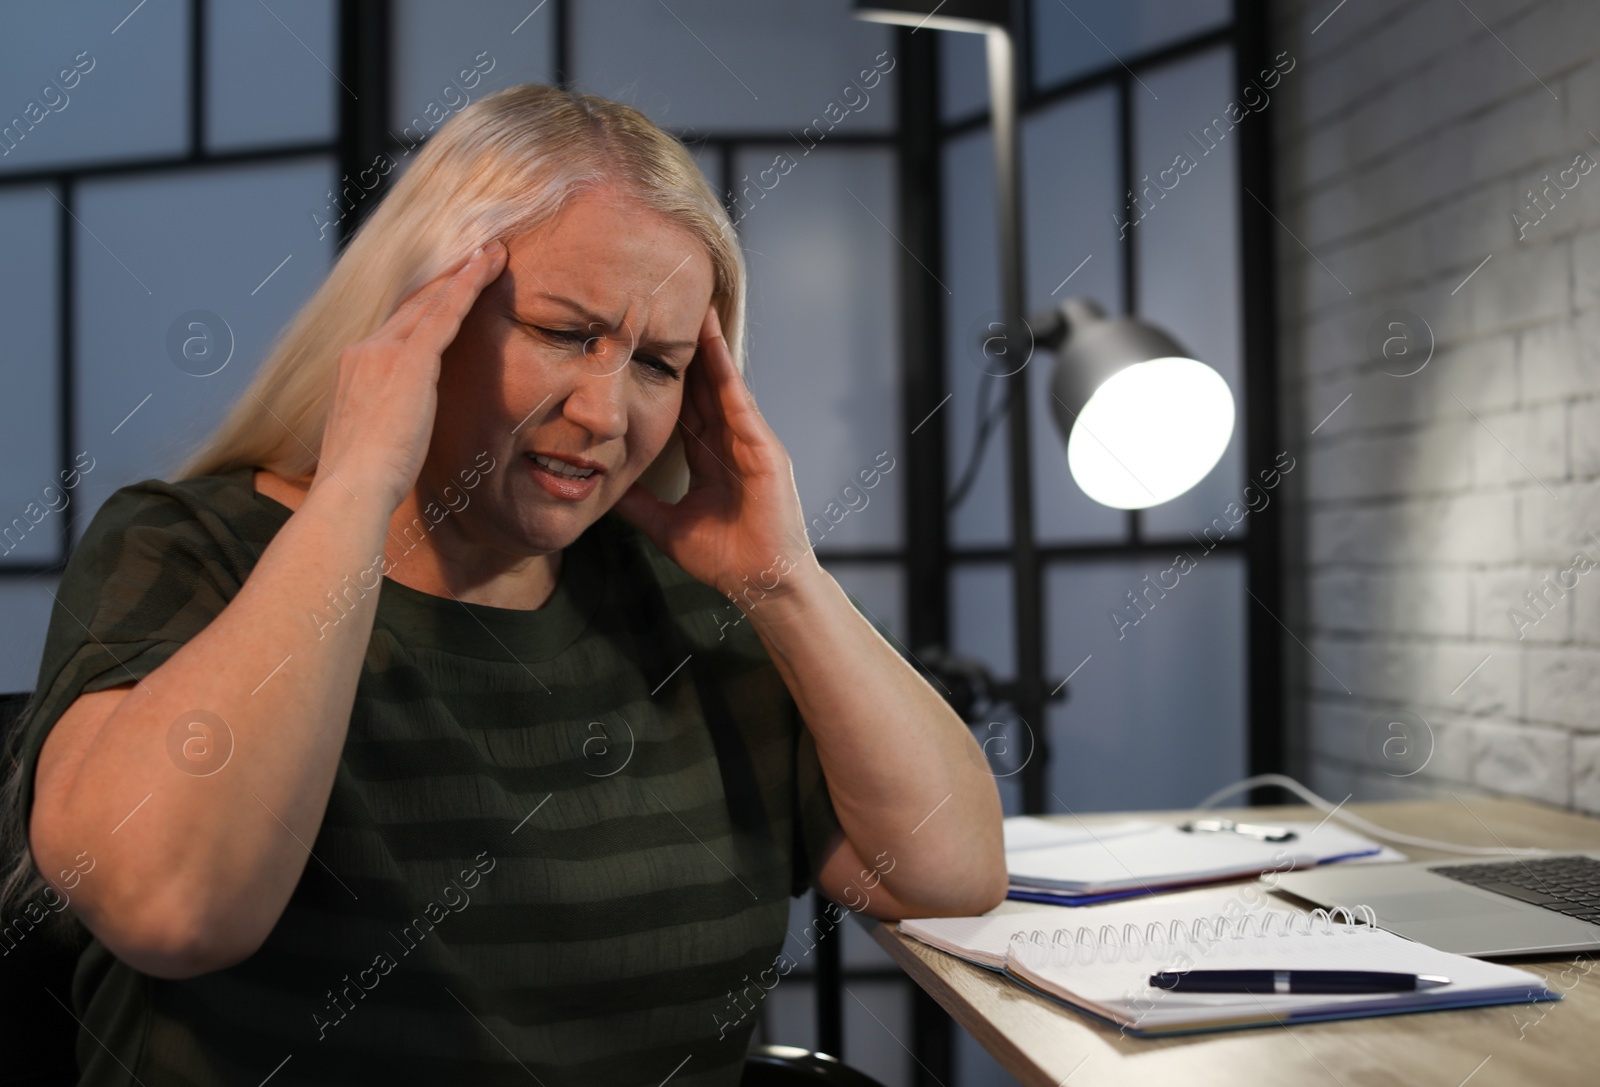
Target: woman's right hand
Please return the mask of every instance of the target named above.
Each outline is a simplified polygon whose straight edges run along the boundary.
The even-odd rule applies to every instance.
[[[327,477],[359,500],[378,499],[387,518],[410,493],[424,463],[434,422],[442,352],[449,346],[480,293],[504,268],[508,250],[499,240],[492,240],[481,251],[417,290],[370,336],[340,351],[313,488]]]

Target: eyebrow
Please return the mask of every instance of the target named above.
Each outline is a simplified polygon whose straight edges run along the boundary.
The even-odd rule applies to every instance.
[[[541,292],[538,297],[564,305],[592,322],[608,328],[613,327],[597,314],[571,299],[547,292]],[[666,351],[697,350],[699,345],[697,341],[675,341],[645,340],[640,342],[640,346]]]

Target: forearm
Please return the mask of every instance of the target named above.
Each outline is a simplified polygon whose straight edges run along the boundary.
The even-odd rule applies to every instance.
[[[948,705],[858,612],[831,576],[818,567],[802,571],[790,590],[758,601],[749,616],[813,733],[836,812],[854,854],[879,873],[883,885],[897,901],[930,912],[971,912],[975,902],[986,910],[1003,891],[1005,881],[1000,802],[995,782],[971,733]]]
[[[299,879],[322,821],[344,740],[378,596],[377,578],[340,598],[337,611],[327,595],[349,588],[383,551],[389,518],[376,502],[364,504],[316,486],[274,538],[232,601],[197,635],[127,693],[82,755],[52,811],[51,850],[69,858],[86,849],[96,860],[95,874],[74,893],[74,906],[91,931],[192,931],[206,948],[253,947],[275,924]],[[201,710],[222,721],[233,751],[219,770],[203,747],[185,746],[187,716]]]

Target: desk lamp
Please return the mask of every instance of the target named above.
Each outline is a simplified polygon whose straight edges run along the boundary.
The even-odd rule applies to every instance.
[[[1145,508],[1176,498],[1204,478],[1221,458],[1234,431],[1235,407],[1229,386],[1216,370],[1194,358],[1164,331],[1134,318],[1109,318],[1094,301],[1073,298],[1032,321],[1036,344],[1056,352],[1050,408],[1067,448],[1069,466],[1075,480],[1088,496],[1106,506],[1125,509]]]
[[[1124,509],[1148,508],[1179,496],[1204,478],[1220,459],[1234,430],[1235,412],[1232,394],[1220,373],[1193,358],[1166,333],[1135,318],[1109,318],[1093,301],[1070,299],[1030,323],[1023,320],[1023,277],[1020,229],[1020,174],[1016,116],[1015,47],[1010,33],[1012,0],[856,0],[854,14],[861,19],[920,28],[985,34],[994,148],[1004,327],[1021,331],[1016,340],[1055,351],[1051,409],[1067,449],[1071,475],[1089,497],[1107,506]],[[1026,386],[1020,376],[1008,383],[1007,412],[1010,419],[1011,483],[1014,540],[1032,529]]]

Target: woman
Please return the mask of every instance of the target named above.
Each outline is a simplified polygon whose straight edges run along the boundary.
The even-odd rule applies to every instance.
[[[489,95],[444,126],[361,229],[219,431],[171,483],[153,480],[117,491],[95,517],[64,574],[11,794],[32,860],[91,934],[73,989],[83,1083],[352,1083],[735,1084],[754,1023],[748,1003],[776,984],[790,897],[810,887],[875,917],[980,913],[1005,892],[997,790],[963,724],[862,618],[810,551],[788,458],[741,381],[744,266],[726,215],[683,147],[627,106],[531,84]]]

